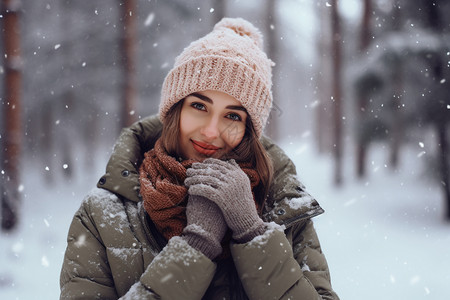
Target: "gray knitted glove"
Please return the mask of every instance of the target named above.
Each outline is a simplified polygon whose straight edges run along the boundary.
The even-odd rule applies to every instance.
[[[217,205],[204,197],[190,195],[188,201],[186,208],[187,226],[183,229],[183,233],[182,237],[194,248],[200,251],[212,260],[222,252],[221,242],[227,230],[227,226],[220,209]]]
[[[248,177],[234,160],[226,161],[222,161],[217,159],[209,158],[200,163],[195,163],[187,171],[187,177],[184,184],[189,188],[189,194],[192,195],[202,196],[212,201],[218,205],[222,212],[228,227],[233,231],[233,239],[240,243],[244,243],[265,232],[265,226],[263,221],[258,215],[251,190],[250,181]]]

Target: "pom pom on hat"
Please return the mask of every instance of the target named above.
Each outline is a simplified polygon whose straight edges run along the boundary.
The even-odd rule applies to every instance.
[[[261,136],[272,106],[272,62],[263,51],[263,38],[259,30],[249,22],[240,18],[225,18],[216,24],[213,31],[205,36],[193,42],[176,58],[174,66],[165,78],[162,89],[159,111],[161,121],[164,123],[166,115],[172,106],[192,93],[208,90],[221,91],[237,99],[246,110],[255,128],[257,135]]]
[[[260,31],[254,25],[247,21],[241,18],[224,18],[214,26],[214,30],[219,30],[223,28],[227,28],[232,30],[241,36],[247,36],[252,39],[259,48],[263,50],[263,37]]]

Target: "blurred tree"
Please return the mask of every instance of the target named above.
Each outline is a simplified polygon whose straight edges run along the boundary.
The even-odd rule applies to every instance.
[[[402,98],[404,93],[402,60],[397,56],[387,56],[386,58],[390,63],[389,79],[390,97],[388,105],[386,105],[390,110],[391,116],[387,123],[383,120],[384,116],[380,116],[374,111],[380,111],[379,107],[374,110],[372,103],[374,95],[379,92],[382,87],[386,88],[383,78],[376,72],[369,71],[362,76],[356,81],[357,97],[358,124],[356,139],[356,171],[358,179],[366,176],[366,164],[368,148],[371,142],[378,139],[389,139],[390,147],[390,151],[389,166],[395,170],[398,166],[400,147],[402,143],[404,130],[404,123],[405,121],[401,112],[401,107]],[[359,51],[361,60],[370,61],[369,47],[372,40],[375,40],[375,29],[371,21],[374,14],[374,8],[371,0],[364,0],[363,15],[361,26]],[[388,32],[398,32],[401,27],[401,4],[399,0],[392,2],[391,18],[392,22],[387,25]]]
[[[136,115],[136,72],[135,68],[136,62],[136,53],[135,49],[136,45],[136,23],[135,25],[136,5],[135,0],[125,0],[120,4],[122,8],[121,22],[123,26],[123,33],[121,38],[122,50],[122,58],[124,82],[123,91],[123,97],[121,100],[121,127],[125,127],[129,126],[137,120]]]
[[[4,119],[4,130],[2,139],[3,143],[2,148],[3,153],[2,160],[2,181],[1,206],[2,228],[5,230],[11,230],[17,225],[19,207],[21,199],[20,187],[21,183],[20,174],[22,142],[22,108],[21,101],[22,79],[22,62],[20,44],[20,38],[19,17],[21,6],[20,1],[8,0],[1,0],[2,29],[3,37],[5,78],[3,99]]]
[[[391,147],[390,148],[390,153],[389,166],[394,170],[398,167],[399,163],[400,148],[403,140],[403,136],[405,128],[405,122],[404,117],[401,111],[404,92],[404,86],[403,63],[401,59],[394,59],[392,66],[392,94],[390,107],[392,108],[392,120],[389,135]],[[395,20],[392,27],[394,32],[400,31],[402,22],[401,14],[402,8],[401,0],[398,0],[394,2],[392,15]]]
[[[53,151],[55,137],[53,129],[53,107],[50,102],[45,102],[41,104],[43,108],[42,113],[42,117],[40,118],[41,124],[37,127],[39,127],[41,131],[40,135],[41,145],[41,149],[39,149],[43,152],[39,155],[41,159],[44,163],[44,166],[39,166],[45,170],[44,175],[46,182],[46,184],[51,185],[54,180],[54,173],[49,171],[51,170],[53,171],[54,162]]]
[[[65,107],[73,108],[77,102],[75,101],[76,93],[72,87],[71,77],[72,79],[76,70],[75,62],[71,59],[74,55],[73,51],[74,45],[73,40],[64,38],[71,35],[70,24],[72,7],[73,3],[67,1],[59,2],[59,8],[63,18],[59,18],[59,22],[62,36],[60,44],[61,51],[59,53],[62,58],[62,68],[59,75],[64,79],[62,80],[63,90],[60,99],[49,105],[49,117],[44,119],[48,128],[47,134],[47,138],[51,143],[55,138],[61,147],[61,156],[63,168],[63,173],[69,180],[73,175],[73,171],[74,163],[72,141],[72,134],[68,134],[69,129],[57,127],[60,130],[52,130],[54,122],[52,116],[52,111],[56,111],[58,114],[56,118],[60,117],[63,120],[70,120],[70,110]],[[48,163],[55,166],[54,158],[50,157]],[[52,172],[45,172],[51,176],[56,174]],[[51,154],[53,149],[49,149]],[[48,113],[44,111],[44,114]]]
[[[335,162],[334,181],[335,185],[341,185],[343,180],[342,170],[343,140],[342,134],[343,129],[342,118],[342,88],[341,84],[342,60],[341,54],[342,44],[341,22],[338,9],[339,0],[333,0],[331,3],[331,15],[332,37],[332,44],[331,55],[333,60],[332,63],[332,93],[333,115],[333,154]]]
[[[430,76],[432,81],[429,91],[429,101],[424,102],[425,108],[425,119],[429,121],[434,126],[437,133],[438,141],[438,153],[440,169],[441,186],[445,199],[445,218],[450,221],[450,194],[449,145],[447,128],[450,121],[450,115],[449,111],[450,105],[450,80],[449,63],[448,59],[450,48],[450,40],[449,43],[437,49],[437,51],[427,53],[424,58],[429,61]],[[425,15],[421,18],[430,29],[439,36],[441,40],[449,40],[444,38],[450,24],[447,12],[441,13],[442,7],[439,5],[445,1],[437,1],[433,2],[427,1],[422,1],[422,10]]]
[[[435,128],[438,140],[438,156],[440,176],[440,181],[446,204],[445,207],[445,218],[450,221],[450,176],[449,163],[450,157],[448,135],[448,125],[450,122],[450,115],[449,111],[450,105],[450,81],[449,74],[444,74],[445,62],[441,61],[441,57],[435,56],[433,57],[438,59],[431,62],[431,71],[435,82],[434,87],[435,87],[430,96],[433,98],[426,104],[425,117]]]
[[[266,23],[265,37],[266,41],[265,44],[267,51],[267,55],[271,60],[277,61],[278,57],[278,52],[277,13],[276,0],[266,0],[265,12],[266,18],[265,17]],[[276,64],[273,68],[273,74],[272,78],[273,82],[272,90],[273,98],[273,107],[270,113],[265,131],[267,135],[276,141],[280,139],[279,124],[279,119],[282,113],[281,105],[279,102],[278,95],[279,68]]]
[[[450,85],[448,81],[450,74],[448,62],[450,43],[450,37],[448,29],[450,22],[445,16],[450,12],[450,6],[444,1],[426,1],[408,2],[400,0],[396,0],[393,8],[389,13],[395,22],[389,25],[390,28],[378,36],[375,43],[370,48],[370,58],[361,63],[361,71],[355,82],[357,95],[364,93],[371,96],[366,110],[371,112],[358,125],[362,130],[358,133],[367,138],[366,144],[379,137],[388,138],[391,145],[390,165],[394,167],[398,164],[400,153],[400,146],[412,132],[421,130],[424,124],[430,124],[434,129],[438,138],[439,176],[447,207],[445,213],[446,218],[450,220],[450,196],[448,134],[447,129],[450,118]]]
[[[372,35],[371,25],[372,26],[371,20],[372,10],[372,0],[364,0],[363,9],[363,15],[361,24],[360,41],[359,45],[360,56],[367,57],[367,49],[370,44]],[[357,176],[360,178],[364,176],[366,172],[365,167],[368,143],[364,133],[359,130],[360,134],[357,134],[356,145],[356,158]],[[357,105],[357,114],[358,122],[362,123],[368,113],[368,105],[370,89],[370,78],[364,78],[369,80],[364,88],[360,88],[357,97],[358,104]],[[359,82],[359,86],[363,85],[363,82]]]
[[[319,27],[317,31],[317,35],[316,46],[318,55],[317,62],[316,73],[315,77],[316,85],[314,92],[317,98],[317,103],[315,113],[315,131],[316,139],[315,139],[319,153],[324,153],[332,150],[332,145],[330,129],[331,128],[332,112],[329,99],[331,99],[331,87],[329,83],[331,80],[331,62],[330,49],[331,39],[330,35],[331,29],[331,21],[328,15],[328,8],[323,4],[318,4],[316,7],[317,18],[319,21]]]
[[[49,184],[60,178],[61,172],[67,180],[72,177],[79,162],[85,159],[84,169],[93,167],[93,150],[99,146],[98,128],[95,124],[100,113],[97,99],[101,100],[102,109],[109,110],[108,101],[116,92],[111,86],[115,76],[114,68],[105,67],[105,61],[116,53],[110,41],[117,43],[117,37],[110,37],[107,14],[98,14],[107,10],[96,9],[97,2],[86,2],[50,0],[43,5],[35,1],[27,1],[23,3],[23,53],[27,71],[23,75],[24,130],[26,134],[26,154],[33,158],[32,162]],[[112,12],[112,17],[117,18]]]
[[[404,79],[404,70],[403,53],[394,54],[388,51],[375,51],[383,57],[384,63],[380,65],[367,68],[355,81],[358,116],[356,132],[357,149],[356,169],[357,177],[362,178],[366,175],[366,166],[367,154],[370,143],[378,139],[388,140],[390,146],[389,167],[395,170],[399,165],[400,148],[404,139],[405,125],[405,120],[402,103],[405,92]],[[365,69],[366,63],[373,64],[374,51],[370,48],[372,40],[378,43],[384,35],[400,33],[403,27],[401,14],[403,9],[402,0],[396,0],[392,2],[387,16],[383,16],[380,12],[375,9],[372,2],[365,0],[364,5],[360,41],[360,62]],[[389,20],[374,26],[370,26],[372,20]],[[383,102],[387,100],[387,104],[375,99],[381,95],[383,90],[387,91],[381,96]],[[379,27],[385,27],[380,33]]]

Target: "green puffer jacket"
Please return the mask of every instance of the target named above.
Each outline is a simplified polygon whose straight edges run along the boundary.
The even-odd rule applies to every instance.
[[[88,194],[75,214],[68,235],[68,243],[60,276],[61,299],[225,299],[339,299],[331,287],[329,270],[311,219],[324,211],[306,191],[296,177],[295,167],[282,150],[267,139],[263,138],[263,143],[274,162],[274,180],[263,217],[264,221],[271,222],[266,233],[245,244],[231,244],[231,258],[214,262],[190,246],[179,237],[172,238],[168,243],[158,232],[146,213],[139,196],[138,168],[144,152],[152,148],[161,131],[161,124],[157,117],[149,117],[124,130],[116,144],[105,174],[100,180],[97,188]]]

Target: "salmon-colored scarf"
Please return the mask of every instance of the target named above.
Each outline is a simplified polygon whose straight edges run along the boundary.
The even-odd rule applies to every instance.
[[[161,234],[168,240],[172,237],[181,235],[182,231],[186,225],[186,218],[185,209],[187,202],[187,189],[184,183],[186,176],[186,169],[190,167],[196,161],[192,160],[178,161],[167,153],[161,144],[161,140],[158,140],[153,149],[147,152],[140,168],[140,193],[143,199],[143,205],[145,209]],[[259,184],[260,179],[258,173],[247,164],[239,164],[241,168],[250,178],[252,190]]]

